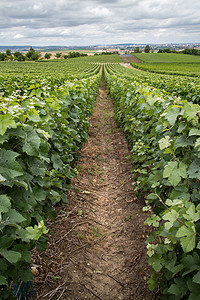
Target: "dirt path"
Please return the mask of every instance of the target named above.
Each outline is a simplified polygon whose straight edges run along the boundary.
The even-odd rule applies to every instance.
[[[149,271],[145,254],[145,240],[149,230],[142,224],[147,216],[142,210],[143,203],[139,202],[134,193],[134,184],[131,174],[131,166],[126,156],[129,154],[125,140],[113,119],[113,107],[105,87],[105,82],[103,81],[100,88],[94,113],[91,120],[92,124],[89,141],[82,150],[82,156],[78,168],[79,175],[72,183],[72,187],[69,194],[69,204],[58,208],[58,216],[55,222],[49,225],[49,242],[48,249],[40,255],[35,255],[34,263],[38,266],[39,276],[35,278],[36,299],[73,299],[134,300],[147,300],[158,299],[155,293],[151,293],[148,289],[146,282],[149,276]]]
[[[135,68],[129,63],[120,63],[121,66],[122,64],[122,66],[130,69],[134,69],[140,71],[142,70]]]

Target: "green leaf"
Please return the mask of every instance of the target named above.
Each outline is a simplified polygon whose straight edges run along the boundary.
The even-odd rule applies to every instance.
[[[161,270],[163,266],[162,267],[161,261],[158,257],[154,256],[153,256],[149,258],[148,262],[156,272],[160,272],[160,270]]]
[[[0,213],[3,213],[8,212],[11,207],[11,205],[10,198],[6,195],[0,195]]]
[[[29,111],[28,115],[28,119],[33,122],[36,123],[41,121],[40,114],[39,116],[39,111],[35,110],[37,109],[31,109],[33,110]]]
[[[196,265],[194,257],[191,255],[186,255],[181,261],[184,267],[184,273],[183,271],[182,276],[184,276],[192,272],[197,269],[197,265]]]
[[[195,178],[200,180],[200,159],[196,159],[190,164],[187,174],[188,172],[189,178]]]
[[[200,272],[199,270],[193,278],[192,281],[196,283],[200,284]]]
[[[177,213],[174,209],[170,209],[172,210],[166,212],[163,216],[162,218],[165,220],[169,221],[164,224],[166,225],[164,225],[167,230],[168,230],[173,226],[174,222],[178,219],[179,215],[179,213]]]
[[[180,112],[180,108],[179,107],[175,107],[175,106],[171,108],[167,111],[165,118],[166,116],[166,118],[169,122],[171,126],[175,126],[174,125],[178,116]]]
[[[25,245],[23,244],[25,243],[20,243],[22,244],[18,244],[13,247],[13,250],[21,253],[23,260],[30,264],[31,262],[31,255],[30,248],[29,244]]]
[[[199,220],[200,218],[200,213],[195,211],[195,205],[192,203],[191,202],[189,209],[185,212],[187,213],[183,214],[184,218],[187,220],[195,222]]]
[[[169,162],[167,166],[166,165],[163,173],[163,178],[168,178],[168,179],[173,186],[176,186],[181,180],[181,178],[177,171],[178,163],[176,162]]]
[[[0,249],[0,255],[1,255],[12,264],[14,264],[18,262],[19,260],[20,262],[21,257],[21,253],[14,251],[10,250]]]
[[[197,291],[195,292],[190,294],[189,298],[187,299],[190,300],[199,300],[199,294],[200,296],[199,291]]]
[[[181,162],[180,162],[178,171],[181,177],[183,178],[187,178],[187,165]]]
[[[159,221],[162,219],[160,217],[156,215],[152,215],[151,217],[147,218],[147,219],[144,223],[145,225],[149,225],[149,226],[153,225],[154,227],[158,227],[159,225]]]
[[[200,249],[200,240],[197,245],[197,248]]]
[[[192,251],[195,247],[195,243],[196,233],[194,225],[193,225],[189,227],[184,226],[186,225],[182,225],[178,230],[176,234],[176,237],[180,238],[181,245],[183,249],[183,251],[187,253],[188,252]]]
[[[51,161],[52,159],[54,169],[59,170],[57,169],[62,169],[63,167],[63,163],[59,155],[55,155],[55,154],[51,156]]]
[[[23,146],[23,151],[29,155],[32,156],[39,156],[39,149],[41,141],[40,138],[36,132],[33,127],[29,126],[31,127],[25,127],[26,133],[26,137],[25,142]]]
[[[175,295],[175,296],[180,298],[177,299],[181,299],[180,297],[183,297],[187,292],[188,288],[186,283],[184,279],[182,278],[175,278],[174,281],[175,283],[171,285],[169,289],[168,290],[167,289],[168,293]]]
[[[169,181],[174,187],[178,185],[178,184],[181,180],[181,176],[183,178],[187,178],[187,165],[183,163],[180,163],[178,167],[178,162],[174,161],[171,161],[165,166],[163,174],[163,178],[168,178]]]
[[[20,155],[10,150],[1,149],[0,152],[0,174],[5,178],[8,180],[12,179],[19,176],[23,175],[23,170],[19,163],[16,161],[16,157]]]
[[[8,285],[8,281],[7,283],[6,277],[0,275],[0,286],[3,285],[9,286]]]
[[[195,147],[194,145],[195,148],[200,146],[200,138],[198,138],[195,142]]]
[[[34,240],[38,240],[42,234],[46,234],[48,231],[45,226],[43,221],[42,220],[39,224],[34,226],[34,228],[32,227],[31,226],[26,228],[26,235],[25,235],[27,239]]]
[[[33,274],[29,268],[25,269],[24,268],[19,271],[20,279],[24,282],[32,281],[33,279]]]
[[[29,157],[28,163],[30,170],[31,174],[35,176],[45,176],[45,167],[44,163],[37,158],[35,158]]]
[[[188,299],[189,300],[199,300],[200,290],[200,285],[194,282],[193,282],[192,278],[188,278],[187,283],[188,289],[189,289],[191,293]]]
[[[12,244],[14,241],[12,237],[9,237],[5,235],[6,236],[1,236],[0,243],[0,248],[9,248]]]
[[[160,141],[159,139],[159,146],[161,150],[162,150],[170,146],[170,138],[171,137],[167,136],[166,137],[161,139]]]
[[[5,179],[0,173],[0,182],[5,182],[6,181],[6,177]]]
[[[51,103],[49,103],[49,106],[53,109],[59,111],[61,108],[60,103],[59,105],[58,101],[54,101]]]
[[[157,96],[153,95],[148,95],[146,98],[147,103],[151,106],[155,105],[154,104],[157,100],[158,99]]]
[[[188,122],[189,121],[196,118],[197,116],[197,114],[200,110],[200,109],[199,105],[194,104],[190,102],[188,104],[187,102],[184,106],[184,112],[183,116],[187,118]]]
[[[200,136],[200,130],[197,128],[192,128],[189,133],[189,136],[192,136],[197,135],[195,136]]]
[[[165,166],[163,174],[163,177],[166,178],[170,176],[171,176],[175,169],[176,172],[178,167],[178,162],[174,161],[169,162],[166,166]]]
[[[18,224],[24,222],[26,219],[18,212],[14,209],[10,209],[9,212],[8,211],[5,215],[5,218],[8,218],[8,222],[9,226],[11,224]]]
[[[4,135],[5,131],[6,133],[7,128],[16,128],[16,124],[11,115],[7,114],[5,115],[0,115],[0,135]]]
[[[36,200],[40,202],[41,201],[45,200],[46,198],[46,194],[48,193],[41,188],[42,187],[36,186],[33,188],[33,191],[32,195]]]
[[[186,147],[191,145],[193,144],[189,142],[184,135],[182,135],[178,137],[175,141],[174,145],[176,148],[181,147]]]
[[[148,283],[147,281],[150,291],[153,291],[158,285],[158,276],[154,275],[156,276],[152,276],[148,281]]]

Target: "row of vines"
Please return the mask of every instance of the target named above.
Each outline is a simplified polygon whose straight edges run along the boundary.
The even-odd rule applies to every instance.
[[[87,139],[87,131],[89,127],[89,117],[92,113],[101,77],[101,67],[93,64],[88,67],[77,70],[72,69],[69,76],[56,72],[52,74],[25,74],[17,76],[10,74],[0,77],[0,204],[0,299],[12,299],[11,287],[13,283],[32,281],[32,273],[29,267],[31,262],[31,249],[36,246],[39,251],[45,250],[46,240],[45,236],[47,232],[45,221],[47,217],[55,218],[56,214],[54,207],[59,202],[67,203],[67,193],[69,189],[71,180],[76,175],[75,160],[82,145]]]
[[[161,77],[123,68],[118,65],[106,65],[105,74],[107,85],[115,106],[116,117],[123,128],[131,148],[130,158],[133,162],[134,168],[135,188],[139,197],[144,197],[146,204],[143,211],[153,210],[152,214],[146,221],[146,225],[153,226],[153,230],[147,239],[147,249],[148,261],[152,268],[151,277],[149,281],[149,287],[152,291],[159,284],[164,299],[184,299],[195,300],[199,299],[200,291],[200,196],[199,190],[200,186],[200,107],[197,100],[200,86],[190,79],[185,79],[171,76],[171,83],[169,77]],[[175,81],[175,92],[171,92]]]

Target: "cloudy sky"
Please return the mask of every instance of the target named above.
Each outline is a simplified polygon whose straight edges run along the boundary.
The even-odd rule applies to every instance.
[[[9,0],[0,0],[0,45],[34,45],[38,46],[51,45],[61,45],[65,46],[78,45],[110,44],[117,43],[163,43],[200,42],[200,0],[112,0]]]

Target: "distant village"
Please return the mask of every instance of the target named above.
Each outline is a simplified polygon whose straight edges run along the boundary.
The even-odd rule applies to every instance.
[[[84,46],[75,46],[71,47],[59,46],[45,46],[41,47],[23,46],[0,46],[0,61],[15,60],[19,61],[30,60],[64,58],[64,59],[85,56],[98,55],[105,54],[109,55],[113,54],[126,55],[143,52],[148,53],[181,53],[195,55],[200,55],[200,43],[196,43],[174,44],[169,44],[130,44],[108,45]]]

